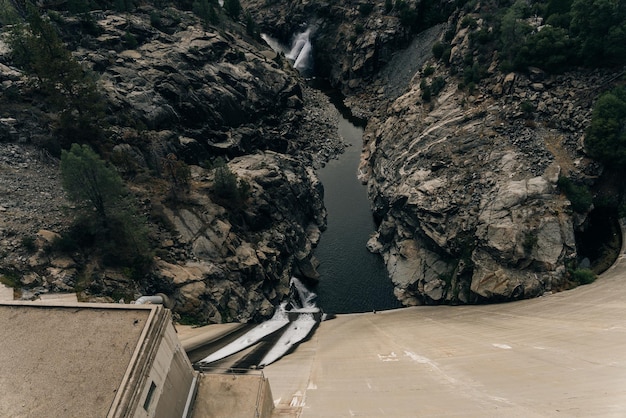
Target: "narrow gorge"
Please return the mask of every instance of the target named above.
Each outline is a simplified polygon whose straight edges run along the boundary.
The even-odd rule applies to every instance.
[[[471,304],[511,301],[568,289],[582,283],[575,274],[583,270],[596,274],[609,265],[621,244],[617,226],[624,194],[614,167],[591,157],[586,140],[599,96],[623,85],[624,61],[593,67],[581,58],[570,67],[526,56],[535,36],[566,36],[537,16],[550,10],[517,10],[521,5],[488,2],[461,4],[434,1],[360,2],[351,3],[244,0],[240,10],[208,4],[132,5],[132,13],[106,6],[78,13],[61,4],[43,3],[33,22],[55,34],[57,54],[48,59],[76,70],[52,74],[28,51],[45,37],[28,37],[28,31],[6,33],[0,44],[0,154],[0,275],[18,298],[33,299],[46,292],[76,292],[82,301],[130,302],[145,294],[165,293],[182,323],[257,322],[270,317],[288,294],[292,275],[310,281],[329,311],[354,312],[424,304]],[[121,230],[90,220],[90,212],[62,186],[61,158],[75,142],[90,146],[124,185],[124,203],[137,214],[132,222],[142,234],[142,255],[124,257],[140,247]],[[354,127],[311,80],[322,80],[342,96],[339,102],[366,125]],[[506,35],[510,25],[528,43],[521,46]]]

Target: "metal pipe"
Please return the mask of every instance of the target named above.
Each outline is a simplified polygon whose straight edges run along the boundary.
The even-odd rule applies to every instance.
[[[164,300],[163,296],[159,295],[149,296],[145,295],[140,297],[132,303],[136,304],[164,304]]]

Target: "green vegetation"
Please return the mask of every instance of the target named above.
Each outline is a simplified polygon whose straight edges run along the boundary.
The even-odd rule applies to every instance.
[[[237,175],[231,171],[227,164],[222,160],[218,158],[213,167],[215,176],[212,191],[218,197],[228,202],[237,206],[243,204],[250,194],[250,185],[245,181],[237,178]]]
[[[239,0],[224,0],[224,4],[223,7],[225,11],[233,20],[237,21],[242,11],[242,7]]]
[[[596,280],[597,276],[594,272],[588,269],[584,269],[578,268],[570,273],[571,280],[575,283],[579,285],[583,285],[592,283]]]
[[[44,144],[57,156],[62,148],[68,146],[70,141],[78,138],[96,143],[103,138],[103,130],[101,126],[104,110],[104,102],[98,90],[95,77],[91,72],[87,71],[74,59],[61,40],[55,28],[50,21],[40,16],[37,9],[27,4],[26,24],[13,25],[9,40],[13,63],[31,77],[31,85],[33,89],[43,95],[47,104],[58,113],[55,127],[59,142]]]
[[[577,185],[569,178],[562,176],[558,179],[557,184],[571,202],[572,208],[575,212],[584,213],[589,210],[593,202],[593,198],[591,193],[587,187],[583,185]]]
[[[359,5],[359,11],[361,15],[365,16],[369,15],[372,11],[374,7],[374,5],[370,3],[364,3]]]
[[[441,3],[435,0],[423,0],[419,2],[414,6],[409,5],[405,0],[396,0],[393,8],[397,14],[401,24],[412,33],[418,33],[439,23],[445,22],[454,10],[455,6],[454,2]],[[385,9],[388,13],[392,10],[386,2]]]
[[[21,240],[21,244],[26,250],[30,252],[34,252],[37,249],[34,236],[29,235],[27,236],[23,236]]]
[[[219,15],[220,11],[219,3],[215,0],[195,0],[192,5],[192,9],[195,15],[202,19],[205,24],[215,24],[219,23],[220,19]]]
[[[422,71],[422,76],[424,77],[428,77],[434,74],[435,70],[435,68],[431,66],[426,66]]]
[[[6,270],[0,270],[0,283],[4,284],[5,286],[10,287],[16,289],[21,286],[20,278],[18,274],[12,271]]]
[[[77,249],[85,246],[96,245],[101,252],[104,262],[109,265],[128,267],[131,277],[138,279],[145,273],[152,263],[152,256],[150,250],[145,221],[138,213],[132,201],[124,190],[120,176],[111,168],[87,145],[72,144],[70,151],[62,151],[61,164],[62,183],[70,199],[78,204],[79,215],[73,227],[57,248]]]
[[[524,238],[522,244],[525,254],[530,255],[537,244],[538,240],[537,234],[534,232],[527,232],[524,234]]]
[[[524,114],[527,117],[533,116],[532,115],[536,109],[535,110],[535,106],[532,102],[532,101],[526,100],[520,103],[520,109]]]
[[[622,86],[605,93],[599,97],[597,102],[593,110],[591,123],[587,130],[585,140],[585,145],[590,155],[594,158],[612,168],[620,170],[626,169],[626,88]]]
[[[503,68],[522,70],[529,66],[537,66],[547,71],[557,73],[579,65],[594,67],[608,67],[622,65],[626,62],[626,3],[621,1],[601,0],[552,0],[532,4],[522,0],[518,0],[506,10],[500,21],[499,29],[500,48],[504,59]],[[529,17],[540,15],[546,24],[539,30],[531,23]]]
[[[618,67],[626,63],[626,3],[622,1],[602,0],[550,0],[531,2],[524,0],[505,0],[497,2],[466,2],[462,8],[467,14],[461,16],[457,24],[469,31],[470,44],[475,61],[482,67],[491,63],[497,50],[499,66],[502,71],[526,71],[529,66],[538,67],[549,73],[560,73],[581,66],[594,67]],[[432,48],[435,58],[447,63],[449,55],[446,50],[454,35],[454,30]],[[475,84],[481,79],[474,73],[464,81],[464,85]],[[463,70],[466,74],[473,66],[473,62],[464,62]],[[396,3],[396,10],[401,20],[405,9],[401,8]],[[406,16],[407,22],[414,22],[415,16]],[[461,6],[461,2],[456,2],[456,7]]]
[[[64,150],[62,153],[61,164],[63,186],[71,200],[78,203],[88,202],[99,218],[106,224],[117,206],[121,203],[123,196],[123,189],[122,180],[113,169],[109,168],[103,160],[87,145],[73,144],[69,152]]]

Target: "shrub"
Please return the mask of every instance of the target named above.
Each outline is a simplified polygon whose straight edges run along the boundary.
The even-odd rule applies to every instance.
[[[232,19],[236,21],[238,20],[242,10],[242,7],[239,0],[224,0],[224,4],[223,7],[226,12]]]
[[[361,15],[365,16],[369,15],[372,11],[374,7],[375,6],[371,3],[365,3],[359,5],[359,11]]]
[[[239,207],[249,196],[251,188],[249,184],[245,181],[237,178],[237,175],[231,171],[228,165],[221,160],[218,160],[214,169],[214,181],[212,189],[216,196],[227,201],[229,203]]]
[[[433,46],[432,48],[432,52],[435,59],[439,60],[442,56],[445,49],[445,45],[444,44],[440,42],[436,42]]]
[[[620,169],[626,168],[626,88],[619,87],[600,96],[593,109],[591,122],[586,132],[585,143],[587,150],[591,156],[606,165]]]
[[[123,190],[122,181],[115,171],[107,166],[105,162],[87,145],[73,144],[69,151],[63,151],[61,158],[61,170],[63,186],[71,200],[78,203],[88,202],[100,218],[105,222],[110,214],[122,199]]]
[[[95,244],[102,251],[103,261],[108,264],[129,267],[136,274],[145,273],[152,259],[145,220],[140,216],[131,199],[127,197],[121,179],[117,173],[111,168],[87,145],[73,144],[69,151],[62,151],[61,172],[63,186],[70,200],[87,206],[79,205],[79,209],[88,209],[81,211],[71,234],[57,245],[71,249],[87,242]]]
[[[26,25],[15,25],[11,30],[9,40],[12,62],[32,78],[34,84],[45,97],[46,103],[54,111],[58,111],[56,131],[63,139],[61,146],[69,145],[65,141],[81,139],[94,143],[99,142],[103,137],[102,123],[104,111],[104,101],[98,90],[94,74],[83,69],[66,48],[56,30],[49,20],[43,18],[38,14],[38,10],[31,6],[27,11]]]
[[[432,94],[436,96],[437,95],[439,94],[444,87],[446,83],[445,78],[441,76],[438,76],[432,81],[431,86]]]
[[[553,73],[559,73],[564,71],[574,63],[575,54],[573,52],[575,49],[573,40],[570,38],[567,30],[562,28],[547,26],[540,31],[530,35],[519,49],[515,55],[514,64],[516,68],[523,69],[529,66],[536,66]]]
[[[593,198],[588,188],[583,185],[576,185],[568,177],[561,176],[558,180],[557,184],[571,202],[572,208],[575,212],[584,213],[590,208],[593,202]]]
[[[430,86],[425,79],[422,79],[421,83],[420,84],[421,93],[421,97],[423,101],[428,102],[430,101],[432,96],[432,92]]]
[[[126,30],[123,41],[126,46],[130,49],[134,49],[138,46],[138,42],[135,36],[131,33],[127,31]]]
[[[592,283],[596,280],[597,276],[592,270],[579,268],[571,272],[571,280],[575,283],[579,285],[583,285]]]
[[[536,245],[538,241],[538,238],[536,233],[532,232],[526,232],[524,236],[524,238],[522,242],[522,246],[526,254],[530,254]]]
[[[423,77],[427,77],[433,74],[434,74],[435,70],[434,67],[430,66],[426,66],[422,71],[422,75]]]
[[[478,26],[477,22],[472,16],[466,15],[461,21],[461,27],[464,28],[469,27],[470,29],[474,29]]]
[[[164,174],[170,185],[170,197],[175,201],[180,200],[182,196],[185,196],[189,194],[191,183],[191,171],[188,165],[183,161],[178,160],[174,154],[170,153],[166,157],[162,159],[162,166]]]
[[[533,115],[531,114],[535,111],[535,107],[534,105],[531,101],[527,100],[521,102],[520,107],[521,110],[527,117]]]
[[[30,236],[26,236],[22,237],[21,242],[22,247],[24,247],[27,251],[32,252],[34,252],[37,248],[35,244],[35,239],[34,237],[29,235]]]

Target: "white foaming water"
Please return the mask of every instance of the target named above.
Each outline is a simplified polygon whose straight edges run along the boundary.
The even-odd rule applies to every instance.
[[[265,34],[260,35],[262,38],[274,51],[285,54],[285,56],[299,72],[305,74],[310,73],[313,69],[312,46],[310,40],[311,29],[306,30],[294,36],[290,49],[283,45],[275,39]]]
[[[309,29],[297,35],[292,43],[292,47],[287,57],[295,64],[293,64],[296,69],[301,72],[310,70],[312,62],[312,47],[310,41],[310,31]]]
[[[279,359],[283,356],[296,345],[306,338],[310,334],[317,323],[312,314],[301,314],[295,321],[291,322],[274,346],[269,350],[263,359],[259,362],[258,366],[263,367],[272,363]]]
[[[317,294],[308,290],[304,284],[300,280],[293,276],[291,280],[291,285],[295,288],[298,294],[301,304],[303,308],[312,308],[317,307]]]

